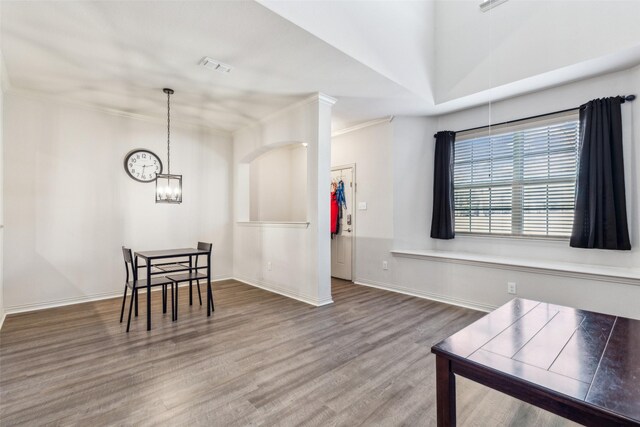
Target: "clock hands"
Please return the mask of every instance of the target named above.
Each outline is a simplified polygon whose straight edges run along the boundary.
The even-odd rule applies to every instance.
[[[139,173],[143,175],[144,178],[145,170],[148,167],[156,167],[156,165],[150,164],[147,165],[140,165],[138,166],[142,166],[142,171]],[[154,171],[148,173],[150,174],[149,177],[151,178],[152,175],[150,175],[156,172]]]

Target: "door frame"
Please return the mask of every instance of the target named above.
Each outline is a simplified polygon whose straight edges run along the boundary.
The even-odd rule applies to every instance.
[[[352,218],[352,242],[351,265],[351,282],[355,283],[356,277],[355,279],[356,254],[357,220],[356,216],[357,206],[357,191],[356,168],[356,163],[350,163],[348,164],[344,164],[333,166],[331,166],[331,172],[338,170],[349,168],[353,169],[352,170],[353,197]]]

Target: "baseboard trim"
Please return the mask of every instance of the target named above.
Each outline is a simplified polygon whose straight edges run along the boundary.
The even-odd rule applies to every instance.
[[[428,292],[420,291],[399,286],[367,279],[356,279],[353,283],[360,285],[384,290],[458,306],[480,311],[487,312],[494,310],[498,306],[494,306],[446,296]],[[105,293],[41,303],[30,304],[8,307],[0,321],[0,329],[9,315],[65,306],[122,297],[121,291],[116,293]],[[270,283],[255,281],[241,277],[225,277],[215,277],[212,283],[230,280],[235,280],[242,283],[290,298],[318,307],[334,303],[331,298],[320,300],[293,293]],[[181,287],[188,286],[185,282]],[[147,292],[143,288],[142,293]],[[159,288],[151,292],[159,291]]]
[[[297,300],[316,307],[327,305],[333,303],[333,299],[329,298],[324,300],[320,300],[307,296],[294,293],[289,290],[280,288],[279,286],[272,283],[261,281],[256,281],[239,276],[237,276],[233,279],[250,286],[256,287],[273,293]]]
[[[5,316],[14,314],[23,313],[78,304],[122,297],[123,291],[117,292],[108,292],[78,297],[68,298],[40,303],[34,303],[7,307],[5,311]],[[226,276],[222,277],[214,277],[211,283],[224,281],[233,279],[231,277]],[[139,292],[143,294],[146,293],[146,289],[141,288]],[[181,287],[188,286],[188,281],[179,286]],[[151,291],[153,292],[160,291],[160,287]]]
[[[115,298],[122,295],[122,293],[107,292],[101,293],[77,297],[67,298],[44,302],[19,305],[7,307],[6,311],[8,315],[48,309],[66,306]]]
[[[354,280],[355,284],[389,291],[429,300],[440,302],[484,312],[490,312],[496,309],[498,307],[492,305],[479,303],[471,301],[423,291],[418,291],[400,286],[379,282],[367,279],[358,280]]]
[[[315,305],[318,307],[333,304],[334,302],[332,298],[327,298],[329,299],[319,300]]]

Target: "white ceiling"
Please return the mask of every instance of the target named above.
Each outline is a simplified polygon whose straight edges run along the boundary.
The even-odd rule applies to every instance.
[[[533,23],[528,17],[544,3],[545,10],[559,9],[572,15],[575,10],[559,1],[508,1],[489,14],[480,13],[477,0],[457,1],[293,1],[288,0],[176,1],[1,1],[1,48],[11,89],[40,93],[99,108],[162,119],[167,111],[162,87],[172,87],[176,92],[172,100],[172,119],[231,132],[319,91],[339,99],[334,108],[334,129],[381,116],[439,114],[640,64],[639,32],[628,29],[616,39],[606,25],[597,26],[599,39],[624,41],[603,44],[597,52],[588,49],[566,62],[574,42],[568,37],[561,49],[545,44],[526,51],[526,60],[539,67],[523,66],[524,73],[486,87],[497,61],[484,65],[488,58],[514,57],[501,40],[535,45],[537,31],[545,31],[545,19]],[[464,83],[475,88],[437,102],[433,96],[455,71],[454,91]],[[197,65],[205,55],[231,65],[235,69],[229,74],[216,73]],[[630,3],[620,2],[607,17],[614,24],[618,15],[627,16],[637,9]],[[496,42],[489,45],[476,35],[490,28],[501,31]],[[603,14],[598,8],[584,12],[581,21],[592,21]],[[561,38],[572,34],[572,20],[563,19]],[[460,49],[472,52],[487,49],[477,61]],[[519,31],[518,18],[528,23],[528,32]],[[458,21],[463,12],[466,20],[463,29]]]
[[[434,64],[435,31],[435,0],[355,1],[307,0],[257,0],[263,5],[376,71],[410,90],[424,100],[432,103]]]
[[[172,118],[229,131],[237,129],[319,91],[341,99],[335,111],[347,121],[356,121],[388,114],[382,106],[388,101],[399,105],[417,103],[416,96],[402,86],[383,76],[255,2],[250,1],[216,2],[175,1],[163,2],[2,2],[2,50],[11,87],[62,97],[69,101],[84,103],[102,108],[147,116],[162,117],[166,114],[166,98],[161,89],[171,86],[176,92],[172,99]],[[200,67],[198,63],[205,55],[234,66],[232,73],[223,74]]]

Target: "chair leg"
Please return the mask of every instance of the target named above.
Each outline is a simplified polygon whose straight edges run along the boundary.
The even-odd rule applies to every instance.
[[[210,300],[211,310],[214,311],[215,311],[213,297],[213,291],[210,284],[209,283],[210,290],[209,294],[210,296]]]
[[[128,333],[130,328],[132,311],[133,311],[134,300],[136,299],[135,296],[137,293],[137,289],[133,289],[132,292],[132,296],[130,300],[130,305],[128,315],[128,319],[126,332]]]
[[[138,293],[138,289],[136,289],[135,292],[135,315],[137,318],[138,314],[138,300],[139,298]]]
[[[202,300],[200,286],[199,280],[197,280],[197,286],[199,301],[199,302],[202,307]]]
[[[123,319],[124,310],[126,301],[127,291],[127,287],[125,284],[124,290],[124,294],[122,304],[120,320],[120,323],[122,323]]]
[[[189,281],[189,303],[191,306],[193,302],[192,281]]]

